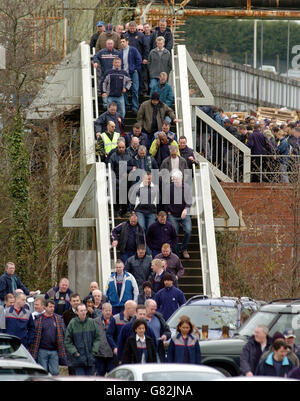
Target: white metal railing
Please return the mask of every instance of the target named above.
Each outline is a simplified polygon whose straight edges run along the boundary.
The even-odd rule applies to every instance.
[[[248,158],[251,160],[251,182],[284,183],[294,183],[299,185],[300,171],[300,155],[281,155],[275,154],[273,155],[252,155]]]
[[[240,182],[250,182],[250,160],[251,150],[245,145],[226,130],[197,106],[191,106],[196,109],[192,114],[196,120],[194,123],[196,127],[196,148],[202,157],[204,157],[210,164],[216,176],[223,181]]]
[[[194,180],[194,184],[197,218],[200,251],[201,257],[202,278],[203,284],[203,294],[212,297],[220,297],[220,287],[218,265],[216,246],[215,231],[210,182],[210,177],[208,163],[200,163],[200,169],[195,170],[195,165],[193,165]]]
[[[95,163],[95,151],[94,128],[94,111],[92,87],[91,63],[90,46],[83,41],[80,45],[81,78],[82,89],[81,104],[81,129],[82,151],[82,155],[85,165],[87,165]]]

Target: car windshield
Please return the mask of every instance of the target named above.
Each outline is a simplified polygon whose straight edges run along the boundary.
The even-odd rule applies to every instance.
[[[20,347],[20,343],[21,342],[12,340],[5,338],[0,338],[0,356],[3,356],[11,354],[17,351]]]
[[[195,324],[200,330],[203,325],[207,325],[210,330],[220,330],[224,326],[228,326],[231,330],[235,330],[237,326],[237,321],[238,313],[237,309],[233,307],[203,305],[186,305],[175,312],[175,314],[169,319],[168,323],[170,327],[175,329],[179,321],[180,316],[185,315],[189,316],[193,324]]]
[[[266,312],[261,312],[259,311],[252,315],[240,329],[239,328],[238,334],[243,336],[247,336],[249,337],[253,335],[256,327],[259,325],[264,325],[268,327],[270,327],[271,323],[274,319],[276,317],[276,313]]]
[[[166,381],[164,382],[172,381],[200,381],[215,380],[224,376],[220,373],[215,372],[209,373],[211,372],[197,372],[193,371],[185,372],[180,371],[164,372],[159,371],[155,372],[150,372],[142,374],[142,381]]]

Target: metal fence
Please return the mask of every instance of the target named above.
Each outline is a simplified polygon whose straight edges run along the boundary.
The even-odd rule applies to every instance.
[[[193,55],[193,59],[198,68],[211,90],[215,98],[215,104],[227,110],[238,111],[247,111],[251,108],[255,108],[261,106],[279,108],[287,107],[292,110],[300,110],[300,81],[285,77],[269,72],[262,71],[245,65],[236,64],[223,60],[218,59],[205,55]]]
[[[290,183],[294,184],[299,185],[300,181],[300,155],[250,155],[251,163],[251,168],[250,177],[251,182],[255,182],[280,183]]]

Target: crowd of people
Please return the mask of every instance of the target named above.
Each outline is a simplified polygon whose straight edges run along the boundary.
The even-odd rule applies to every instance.
[[[299,161],[295,156],[300,156],[300,120],[287,119],[285,122],[279,122],[277,117],[259,119],[254,116],[246,115],[244,119],[239,118],[237,114],[228,115],[223,109],[217,107],[207,106],[202,106],[202,110],[206,113],[237,139],[251,149],[251,182],[280,182],[287,183],[293,180],[291,173],[297,173],[299,170]],[[217,159],[221,164],[222,154],[226,163],[226,152],[231,153],[227,146],[218,146],[221,139],[216,137],[215,133],[212,130],[208,132],[208,138],[205,137],[200,151],[205,153],[207,158],[214,163]],[[243,164],[243,160],[239,158],[239,170],[242,171]],[[212,154],[211,149],[213,145],[215,153],[219,151],[220,155]]]
[[[70,289],[68,278],[62,278],[57,286],[50,288],[46,294],[37,296],[34,302],[34,312],[30,310],[26,297],[30,292],[15,273],[15,265],[11,262],[7,263],[4,274],[0,278],[0,332],[11,334],[20,338],[21,342],[29,351],[37,362],[53,375],[59,375],[61,365],[68,366],[69,375],[104,375],[120,364],[141,363],[180,363],[201,364],[201,335],[198,328],[193,324],[189,316],[183,315],[179,317],[176,332],[172,335],[167,319],[185,300],[181,291],[176,288],[176,278],[172,272],[167,269],[163,259],[148,259],[152,270],[148,281],[144,281],[141,287],[138,283],[142,283],[141,271],[145,270],[145,277],[151,271],[145,266],[140,271],[136,265],[129,274],[121,260],[117,261],[115,271],[108,280],[104,293],[100,290],[97,282],[91,282],[89,292],[84,299]],[[283,333],[276,332],[271,339],[266,326],[259,324],[243,348],[240,357],[241,374],[247,376],[266,376],[300,378],[300,370],[295,332],[292,328],[285,329]],[[135,257],[142,258],[140,251]]]

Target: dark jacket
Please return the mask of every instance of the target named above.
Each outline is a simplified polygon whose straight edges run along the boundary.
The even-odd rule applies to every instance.
[[[129,42],[129,46],[135,47],[139,52],[143,61],[144,59],[148,60],[149,52],[149,46],[144,34],[136,30],[136,32],[132,33],[131,34],[128,30],[123,36],[127,37]]]
[[[281,364],[281,368],[279,374],[277,373],[275,368],[274,365],[274,361],[273,357],[274,353],[272,352],[266,359],[260,362],[256,370],[255,375],[260,376],[287,377],[288,373],[294,368],[294,366],[287,356],[284,358]]]
[[[300,368],[299,366],[295,368],[294,368],[288,373],[288,377],[293,379],[297,379],[300,380]]]
[[[23,345],[28,348],[33,344],[36,332],[35,325],[31,314],[29,310],[23,307],[19,313],[16,312],[14,306],[6,309],[6,329],[2,331],[8,334],[15,335],[13,336],[19,337]]]
[[[138,305],[143,304],[145,304],[145,301],[149,299],[150,299],[154,300],[155,296],[155,294],[152,290],[150,297],[146,297],[144,293],[141,293],[138,297],[137,305],[138,303]]]
[[[254,374],[259,363],[261,357],[264,351],[266,351],[270,347],[272,343],[272,339],[268,336],[267,337],[267,344],[264,350],[262,352],[261,345],[255,340],[254,336],[252,336],[244,347],[243,347],[240,359],[240,368],[243,375],[250,371]]]
[[[138,353],[136,342],[136,336],[134,335],[135,336],[130,336],[127,340],[124,347],[122,358],[122,363],[125,364],[137,363],[139,362]],[[151,337],[145,336],[146,340],[147,353],[147,357],[146,362],[151,363],[153,363],[157,361],[156,354],[156,350],[153,341]]]
[[[45,299],[53,299],[55,304],[54,314],[55,313],[57,313],[60,300],[59,286],[58,286],[51,288],[45,295]],[[66,295],[64,300],[65,304],[63,313],[64,312],[70,308],[70,295],[72,294],[72,290],[69,289],[66,291]]]
[[[165,320],[167,321],[172,314],[181,306],[186,303],[185,297],[182,291],[173,285],[170,288],[166,287],[158,291],[155,296],[155,300],[157,304],[157,311],[161,313]]]
[[[106,48],[99,50],[93,57],[93,62],[96,63],[100,64],[101,68],[101,73],[102,75],[106,73],[109,70],[113,68],[113,60],[117,57],[119,57],[119,51],[115,49],[112,49],[111,51]]]
[[[75,317],[77,317],[77,315],[73,310],[72,308],[71,308],[67,310],[63,313],[62,317],[64,321],[66,327],[68,326],[71,320]]]
[[[126,150],[124,154],[120,154],[117,148],[111,151],[108,156],[106,160],[107,165],[109,163],[111,164],[111,168],[114,173],[117,180],[117,184],[120,177],[120,162],[126,162],[126,170],[122,169],[121,173],[121,177],[126,177],[127,173],[130,169],[128,165],[128,163],[131,159],[130,155]]]
[[[181,157],[182,157],[186,160],[188,168],[191,169],[192,169],[192,165],[194,164],[198,165],[199,163],[196,158],[194,154],[194,153],[193,149],[192,149],[187,146],[183,149],[180,149],[180,153]],[[194,161],[189,160],[189,156],[190,158],[191,156],[196,160]]]
[[[201,364],[201,354],[200,349],[199,342],[197,338],[190,334],[188,335],[187,342],[187,346],[185,346],[183,338],[181,334],[177,333],[171,340],[168,349],[167,358],[167,362],[172,363],[184,363],[184,356],[185,348],[187,348],[189,363],[194,364]]]
[[[264,134],[257,130],[248,135],[248,140],[246,144],[251,150],[251,154],[254,155],[266,155],[271,153],[271,146],[268,141],[268,140],[264,135]]]
[[[128,258],[126,262],[125,269],[127,271],[132,274],[135,278],[139,288],[139,292],[142,292],[142,287],[143,283],[147,280],[152,271],[151,268],[152,257],[150,255],[146,255],[142,258],[138,258],[137,254],[135,254],[135,255]]]
[[[151,250],[161,250],[162,245],[165,243],[169,243],[172,249],[176,246],[177,242],[177,234],[175,229],[173,225],[167,221],[165,224],[162,224],[157,221],[150,225],[147,231],[146,238],[146,242]]]
[[[133,317],[131,321],[124,326],[122,328],[118,337],[117,345],[118,351],[118,359],[123,362],[123,354],[124,348],[126,341],[130,336],[134,335],[134,332],[132,328],[134,321],[135,323],[136,317]],[[147,327],[145,334],[147,336],[151,338],[156,349],[157,345],[157,341],[154,334],[153,330],[149,327]]]
[[[128,59],[128,72],[130,75],[134,73],[135,71],[139,71],[141,70],[142,60],[141,54],[139,52],[135,47],[131,46],[129,46]],[[123,55],[124,51],[125,50],[121,50],[120,53],[120,58],[122,62],[122,69],[124,69]]]
[[[148,143],[148,137],[146,133],[140,132],[142,133],[138,136],[139,140],[139,145],[143,145],[147,147]],[[129,133],[125,135],[125,141],[126,147],[130,146],[133,135],[133,131],[130,131]]]
[[[100,132],[101,133],[106,131],[108,122],[113,121],[114,122],[116,126],[115,131],[121,134],[121,128],[118,119],[120,117],[123,124],[123,121],[120,114],[116,112],[113,116],[109,111],[107,111],[103,113],[95,120],[94,125],[94,132],[96,133]]]
[[[5,296],[9,293],[13,293],[12,284],[12,278],[5,272],[0,278],[0,301],[4,301]],[[25,294],[29,296],[29,291],[27,288],[18,277],[14,275],[14,277],[16,281],[17,289],[22,289]]]
[[[109,70],[102,76],[99,87],[100,87],[101,94],[107,93],[107,96],[114,97],[121,97],[123,94],[122,90],[125,88],[127,91],[131,88],[132,82],[129,76],[125,70],[113,68]]]
[[[171,53],[171,51],[173,47],[173,36],[171,31],[170,28],[165,28],[167,29],[163,32],[161,32],[159,27],[156,27],[152,33],[151,35],[150,42],[150,49],[152,49],[156,47],[156,38],[160,36],[164,37],[165,41],[165,48],[169,50]]]
[[[145,234],[143,228],[137,222],[136,229],[135,243],[133,244],[127,242],[131,239],[128,236],[129,228],[130,230],[130,225],[129,220],[125,222],[121,223],[113,229],[111,234],[113,239],[114,240],[118,240],[118,248],[122,254],[123,253],[126,252],[127,249],[130,245],[130,248],[137,248],[138,245],[142,244],[146,244]]]
[[[122,328],[126,324],[131,320],[129,319],[128,321],[125,317],[123,312],[119,312],[121,313],[114,315],[111,319],[106,331],[107,339],[112,349],[117,348],[117,341]]]
[[[138,169],[139,169],[143,170],[147,172],[151,172],[152,169],[158,169],[158,165],[155,159],[150,155],[149,154],[145,156],[144,160],[141,159],[138,154],[135,157],[130,160],[128,164],[131,168],[135,167]]]
[[[164,288],[164,277],[167,273],[172,275],[173,277],[173,282],[175,287],[178,287],[178,282],[176,279],[175,275],[167,268],[161,276],[159,282],[156,282],[155,279],[156,274],[153,272],[152,272],[147,281],[150,281],[151,285],[152,289],[153,287],[154,292],[158,292],[160,290]],[[155,300],[155,295],[154,298]]]
[[[155,256],[155,259],[161,259],[166,261],[167,263],[168,270],[169,270],[175,275],[179,277],[183,276],[184,272],[184,268],[180,259],[175,253],[171,252],[169,256],[166,257],[161,253]]]

